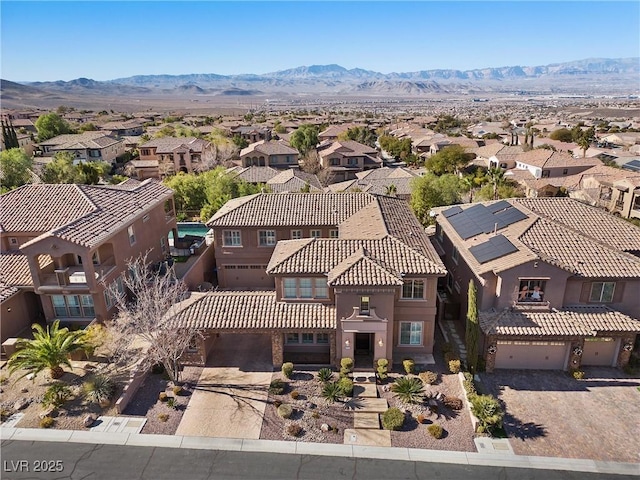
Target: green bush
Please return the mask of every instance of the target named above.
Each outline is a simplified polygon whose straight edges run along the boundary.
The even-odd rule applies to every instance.
[[[422,372],[418,375],[421,381],[426,385],[431,385],[435,383],[437,381],[438,377],[437,373],[430,371],[425,371],[423,372]]]
[[[183,388],[180,386],[176,386],[178,385],[174,386],[172,390],[174,394],[174,395],[179,396],[183,393]]]
[[[331,369],[327,368],[321,368],[318,372],[318,380],[324,383],[331,381],[333,377],[333,373]]]
[[[162,402],[164,402],[168,400],[168,396],[166,392],[160,392],[159,395],[159,400]]]
[[[420,404],[424,399],[424,387],[422,381],[417,377],[402,377],[397,379],[395,383],[391,385],[391,390],[396,398],[397,398],[404,403],[411,404]]]
[[[338,383],[339,382],[328,382],[323,386],[321,394],[324,399],[329,403],[333,403],[338,400],[342,395],[342,389]]]
[[[279,416],[286,419],[290,418],[293,412],[293,408],[291,405],[282,403],[278,408],[277,406],[277,412]]]
[[[294,400],[296,400],[299,396],[299,392],[296,390],[295,390],[290,393],[290,397]]]
[[[292,374],[294,369],[294,366],[292,362],[287,362],[282,365],[282,373],[286,378],[290,378]]]
[[[443,403],[446,407],[452,410],[461,410],[463,406],[463,403],[461,399],[457,397],[453,397],[445,396]]]
[[[94,403],[98,403],[98,404],[110,401],[115,391],[115,384],[112,379],[105,375],[97,374],[83,384],[83,391],[86,399]]]
[[[176,399],[174,398],[168,398],[166,404],[167,407],[171,409],[177,409],[178,405]]]
[[[455,360],[451,360],[448,362],[448,366],[451,373],[456,374],[460,372],[461,368],[461,361],[457,359]]]
[[[163,422],[167,422],[169,418],[169,414],[165,413],[162,413],[158,415],[158,419]]]
[[[584,378],[585,372],[577,369],[572,369],[571,374],[572,375],[574,379],[579,380]]]
[[[353,381],[349,378],[347,377],[343,377],[337,382],[342,394],[342,396],[351,396],[353,392],[354,385]]]
[[[287,383],[280,379],[275,379],[270,382],[269,391],[268,389],[269,393],[276,395],[281,395],[284,391],[286,387]]]
[[[475,395],[470,398],[472,413],[478,418],[480,425],[484,427],[486,431],[490,432],[494,430],[502,427],[502,420],[504,416],[504,413],[500,404],[496,398],[490,395]]]
[[[292,423],[287,426],[287,432],[290,436],[297,437],[302,433],[302,427],[297,423]]]
[[[342,357],[340,364],[341,364],[340,375],[342,377],[348,376],[352,371],[354,364],[353,358],[345,357],[343,359]]]
[[[388,377],[388,364],[389,364],[388,360],[384,358],[380,358],[377,362],[377,369],[376,367],[377,374],[381,381],[382,380],[386,380]]]
[[[47,388],[42,400],[42,404],[46,407],[52,407],[57,408],[62,406],[65,402],[71,398],[72,394],[70,387],[60,382],[56,382]]]
[[[382,415],[382,424],[384,429],[391,430],[398,430],[402,427],[404,423],[405,417],[404,413],[396,407],[391,407],[385,411]]]
[[[441,439],[443,435],[444,432],[443,427],[437,424],[432,424],[427,427],[427,428],[429,432],[433,437],[437,439]]]
[[[415,370],[415,362],[412,358],[408,358],[403,360],[403,366],[406,373],[407,374],[413,374]]]
[[[40,421],[40,427],[43,428],[50,428],[53,426],[55,422],[54,418],[53,418],[49,416],[44,416]]]

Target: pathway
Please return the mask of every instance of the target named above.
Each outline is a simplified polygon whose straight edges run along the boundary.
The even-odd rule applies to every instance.
[[[344,436],[344,444],[353,445],[391,447],[391,442],[390,431],[381,429],[380,414],[385,412],[388,408],[388,403],[386,399],[379,398],[377,388],[375,374],[372,372],[358,372],[354,374],[354,383],[353,398],[351,404],[354,410],[354,429],[345,429]]]

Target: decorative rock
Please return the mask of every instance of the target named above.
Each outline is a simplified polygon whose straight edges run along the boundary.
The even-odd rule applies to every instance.
[[[28,388],[24,387],[26,388],[22,388],[21,391],[21,393],[28,393],[29,389],[28,391]]]
[[[91,414],[88,415],[83,418],[83,423],[84,427],[89,428],[92,426],[95,421],[95,416]]]
[[[24,398],[17,400],[14,404],[13,409],[17,411],[25,408],[29,405],[30,401],[25,398]]]
[[[39,413],[39,418],[50,417],[48,416],[52,417],[54,416],[53,413],[55,410],[55,408],[53,407],[49,407]]]
[[[85,370],[93,370],[97,367],[94,364],[88,363],[83,366],[84,371]]]
[[[315,409],[316,407],[317,406],[313,403],[308,401],[308,402],[305,403],[305,408],[310,409]]]
[[[329,425],[325,423],[323,423],[320,428],[322,432],[328,432],[330,429]]]
[[[30,374],[26,375],[26,379],[29,380],[33,380],[35,378],[35,374],[33,373],[28,373]]]

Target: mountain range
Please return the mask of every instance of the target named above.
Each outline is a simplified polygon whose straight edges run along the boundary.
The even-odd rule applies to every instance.
[[[140,75],[103,81],[81,78],[69,81],[15,83],[2,80],[1,90],[4,103],[27,98],[59,100],[69,96],[136,97],[156,97],[169,96],[191,98],[219,96],[281,96],[302,95],[361,96],[404,96],[417,97],[440,94],[473,95],[480,94],[524,92],[582,94],[610,93],[639,94],[640,58],[605,59],[601,57],[583,60],[539,66],[509,66],[469,70],[439,69],[384,74],[359,68],[347,69],[337,64],[305,66],[263,74],[220,75],[216,74]]]

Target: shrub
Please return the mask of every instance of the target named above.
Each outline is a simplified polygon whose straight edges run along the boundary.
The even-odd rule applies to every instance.
[[[415,362],[413,359],[409,358],[403,360],[403,366],[406,373],[406,374],[410,374],[414,373],[415,367]]]
[[[395,383],[391,385],[391,390],[394,394],[394,396],[404,403],[413,404],[421,403],[424,399],[424,393],[422,381],[416,377],[402,377],[397,379]]]
[[[280,379],[275,379],[270,382],[269,391],[268,389],[269,393],[276,395],[281,395],[284,391],[287,383]]]
[[[419,424],[423,424],[425,422],[426,418],[423,414],[418,414],[416,419]]]
[[[327,368],[321,368],[318,372],[318,380],[324,383],[330,382],[333,377],[333,373],[331,369]]]
[[[290,378],[292,374],[294,369],[294,365],[290,362],[287,362],[282,364],[282,373],[286,378]]]
[[[175,398],[168,398],[166,404],[168,408],[173,409],[177,409],[178,404]]]
[[[312,418],[317,419],[321,416],[320,415],[317,411],[313,411],[315,412],[312,412]]]
[[[159,400],[162,402],[164,402],[168,400],[168,396],[166,392],[160,392],[159,395]]]
[[[461,361],[457,359],[455,360],[449,360],[448,365],[450,372],[456,374],[460,372],[461,366]]]
[[[5,385],[8,381],[8,377],[4,375],[0,375],[0,385]]]
[[[299,392],[296,390],[295,390],[290,393],[290,397],[295,400],[299,397]]]
[[[179,396],[183,393],[183,388],[180,386],[176,386],[178,385],[174,386],[172,390],[174,394],[174,395]]]
[[[115,389],[115,384],[112,379],[105,375],[95,375],[83,384],[83,389],[85,397],[90,401],[97,404],[108,402],[113,396]]]
[[[426,371],[422,372],[418,375],[422,382],[426,385],[431,385],[435,383],[437,381],[438,377],[437,373],[435,373],[431,371]]]
[[[347,377],[343,377],[337,382],[339,387],[341,391],[342,396],[351,396],[353,392],[354,385],[353,381],[349,378]]]
[[[277,412],[279,416],[286,419],[290,418],[293,412],[293,409],[291,405],[284,403],[277,407]]]
[[[443,427],[437,424],[432,424],[427,427],[427,428],[429,432],[433,437],[437,439],[441,439],[443,435],[444,432]]]
[[[72,394],[70,387],[60,382],[57,382],[48,387],[43,397],[42,404],[46,407],[52,407],[57,408],[63,405],[67,400],[71,398]]]
[[[348,376],[352,371],[354,364],[353,359],[348,357],[344,357],[343,359],[342,357],[340,364],[341,364],[340,375],[342,377]]]
[[[297,423],[292,423],[287,426],[287,432],[290,436],[297,437],[302,433],[302,427]]]
[[[391,407],[385,411],[382,415],[382,424],[384,429],[391,430],[398,430],[402,427],[404,423],[405,417],[404,413],[396,407]]]
[[[501,427],[504,413],[497,399],[490,395],[474,395],[470,400],[472,413],[477,417],[480,423],[485,429],[485,430],[490,432]]]
[[[452,410],[461,410],[463,406],[463,402],[460,398],[454,397],[445,396],[443,403],[446,407],[451,409]]]
[[[163,422],[167,422],[169,418],[169,414],[163,413],[162,413],[158,415],[158,419]]]
[[[579,380],[584,378],[585,372],[578,369],[571,369],[571,375],[572,375],[574,379]]]
[[[323,386],[321,394],[324,399],[329,403],[333,403],[339,399],[342,395],[342,390],[340,386],[337,382],[329,382]]]
[[[389,362],[386,358],[381,358],[377,360],[377,366],[380,367],[388,368]]]
[[[40,421],[40,427],[43,428],[50,428],[53,426],[55,422],[54,418],[53,418],[49,416],[44,416]]]
[[[380,379],[380,380],[384,380],[388,378],[388,364],[389,364],[388,360],[384,358],[380,358],[377,362],[377,369],[376,367],[377,374]]]

